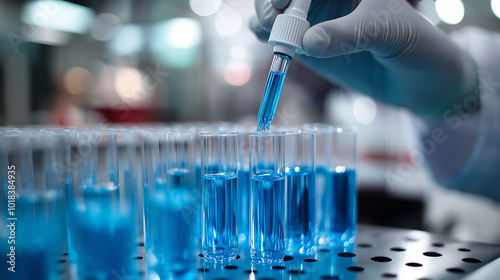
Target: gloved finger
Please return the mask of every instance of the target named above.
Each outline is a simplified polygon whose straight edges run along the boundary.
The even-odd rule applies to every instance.
[[[286,8],[289,5],[290,1],[291,0],[271,0],[272,5],[277,9],[282,10]]]
[[[281,11],[272,6],[271,0],[256,0],[255,3],[255,8],[257,16],[261,24],[266,31],[269,32],[271,31],[274,21],[277,15],[281,13]]]
[[[267,42],[269,38],[270,33],[265,30],[259,20],[256,16],[255,16],[250,19],[249,26],[250,30],[255,33],[255,34],[260,41]]]
[[[306,54],[320,58],[332,57],[361,51],[358,45],[359,38],[356,37],[359,35],[356,31],[358,18],[354,12],[346,16],[323,22],[313,26],[307,30],[303,37],[303,47]]]
[[[412,50],[419,43],[418,36],[417,27],[428,24],[406,1],[396,1],[394,6],[387,7],[387,0],[373,0],[371,1],[362,1],[353,12],[342,17],[317,24],[312,27],[304,34],[303,41],[303,45],[305,52],[312,56],[322,58],[343,55],[365,51],[369,51],[379,57],[384,58],[393,57]]]

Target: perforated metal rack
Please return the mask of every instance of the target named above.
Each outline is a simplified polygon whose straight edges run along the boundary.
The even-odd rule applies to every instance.
[[[437,280],[460,279],[472,280],[481,279],[489,280],[500,279],[500,245],[458,241],[445,236],[435,235],[420,231],[363,225],[358,228],[357,243],[350,248],[343,248],[328,250],[320,250],[314,257],[294,256],[286,256],[284,261],[278,265],[272,266],[251,264],[249,257],[249,251],[247,246],[242,246],[239,258],[230,264],[211,264],[204,261],[202,255],[198,256],[196,267],[196,279],[219,280],[226,279],[230,280],[249,279],[253,280],[290,279],[341,279],[345,280],[402,279],[421,280],[428,279]],[[140,244],[136,260],[140,266],[144,268],[144,248]],[[137,278],[145,278],[146,273],[142,272]],[[65,263],[64,258],[61,262],[65,268]]]

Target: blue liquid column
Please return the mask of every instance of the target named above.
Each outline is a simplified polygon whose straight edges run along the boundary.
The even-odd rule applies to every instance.
[[[320,248],[342,246],[348,246],[355,242],[357,216],[356,169],[356,129],[351,127],[342,127],[325,126],[321,127],[316,127],[316,170],[318,209],[318,231],[319,229],[318,242]]]
[[[251,189],[251,217],[250,248],[251,260],[256,263],[270,264],[282,262],[285,253],[284,218],[284,189],[285,185],[284,162],[285,158],[284,141],[284,132],[259,132],[250,134],[250,167]]]
[[[258,126],[257,131],[268,131],[271,123],[275,115],[276,110],[282,89],[286,76],[287,71],[291,58],[285,54],[276,53],[273,58],[266,86],[261,103],[258,114]]]
[[[238,252],[238,241],[236,227],[236,202],[237,180],[238,173],[237,162],[238,134],[235,132],[202,132],[201,137],[202,141],[201,150],[202,167],[203,211],[202,219],[203,223],[202,238],[202,248],[205,259],[210,262],[219,262],[223,263],[235,260]]]
[[[202,211],[203,211],[201,206],[203,197],[202,194],[202,189],[201,166],[201,138],[200,133],[204,128],[197,126],[196,129],[196,151],[195,172],[196,196],[196,200],[195,205],[199,205],[196,215],[195,228],[195,249],[197,252],[201,252],[201,246],[202,224]]]
[[[65,212],[64,180],[65,176],[64,161],[64,148],[61,139],[57,133],[36,129],[29,130],[5,130],[0,132],[0,160],[1,166],[0,182],[2,189],[0,196],[2,208],[0,212],[0,216],[5,222],[0,230],[0,248],[4,253],[0,256],[1,264],[0,279],[56,279],[59,275],[57,261],[64,247],[66,218]],[[16,272],[9,271],[9,267]]]
[[[169,279],[192,279],[194,262],[194,235],[197,210],[194,205],[196,193],[195,172],[195,132],[173,130],[156,132],[152,131],[143,138],[143,165],[144,207],[146,238],[146,259],[149,272],[152,278]]]
[[[249,161],[249,128],[239,131],[238,156],[238,178],[237,201],[237,209],[238,213],[237,218],[237,225],[239,244],[248,243],[249,237],[249,232],[250,221],[249,217],[250,201],[250,194]]]
[[[286,152],[285,159],[286,184],[285,191],[285,237],[288,254],[314,254],[314,244],[315,218],[315,183],[314,160],[314,132],[310,130],[291,130],[286,132],[285,139]]]
[[[134,195],[128,189],[134,188],[126,185],[134,182],[120,183],[120,177],[134,178],[135,173],[127,161],[134,157],[126,155],[127,151],[122,151],[124,156],[122,164],[118,163],[117,139],[118,135],[117,131],[104,129],[91,131],[79,131],[77,151],[81,158],[81,164],[78,169],[78,181],[74,183],[72,195],[73,206],[71,208],[70,216],[72,221],[70,225],[71,239],[76,259],[77,271],[79,278],[108,278],[118,271],[132,275],[136,272],[131,259],[135,252],[135,243],[138,231],[136,225],[135,204],[132,200]],[[127,150],[132,152],[132,147]],[[127,169],[128,175],[124,174]]]

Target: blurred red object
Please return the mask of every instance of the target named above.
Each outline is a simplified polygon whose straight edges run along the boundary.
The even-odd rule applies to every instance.
[[[158,121],[161,115],[157,110],[149,108],[95,108],[94,110],[105,118],[110,122],[117,123],[140,123],[153,122]]]

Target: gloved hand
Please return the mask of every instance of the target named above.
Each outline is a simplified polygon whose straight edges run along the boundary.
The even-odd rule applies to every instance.
[[[447,110],[453,110],[453,104],[463,104],[466,97],[477,94],[478,80],[474,63],[471,58],[442,32],[417,13],[405,0],[364,0],[360,2],[355,0],[313,0],[308,15],[308,20],[312,26],[303,36],[303,47],[308,56],[297,54],[296,59],[320,75],[337,84],[369,95],[378,100],[391,104],[408,108],[416,113],[441,119]],[[289,5],[290,0],[255,0],[256,16],[251,20],[250,26],[260,40],[267,40],[275,18]]]

